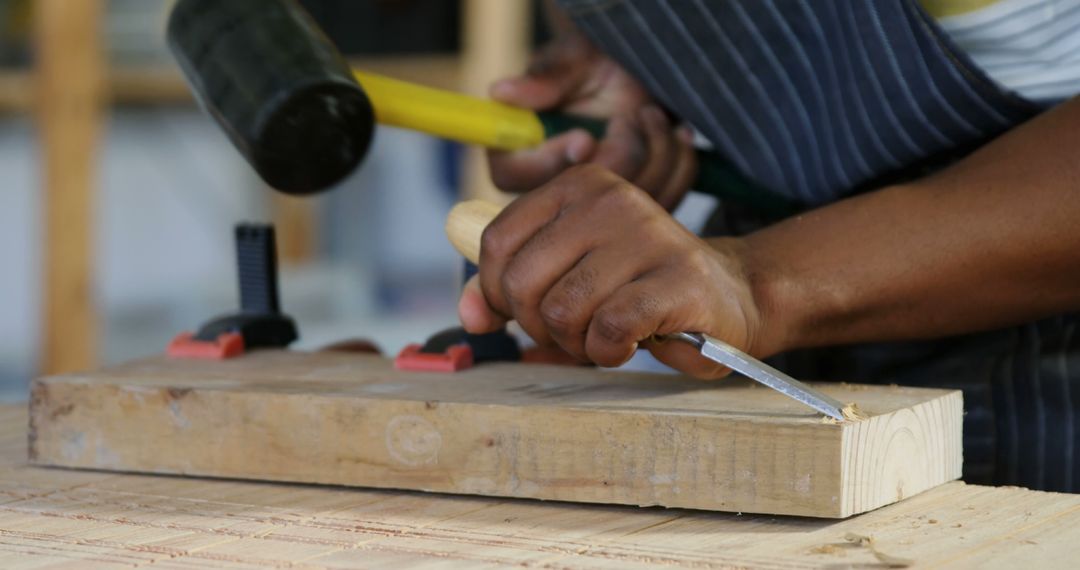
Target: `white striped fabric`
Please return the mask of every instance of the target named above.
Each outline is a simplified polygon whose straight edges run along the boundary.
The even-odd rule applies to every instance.
[[[1080,0],[999,0],[988,5],[969,12],[937,18],[939,25],[989,76],[1004,86],[1031,100],[1045,104],[1057,103],[1080,93]]]

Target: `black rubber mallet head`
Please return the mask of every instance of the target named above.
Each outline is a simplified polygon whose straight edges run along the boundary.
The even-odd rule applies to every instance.
[[[306,11],[294,0],[178,0],[168,22],[168,43],[201,105],[210,113],[262,179],[273,188],[292,194],[307,194],[322,191],[346,178],[364,158],[371,142],[375,118],[371,103],[354,78],[350,67]]]

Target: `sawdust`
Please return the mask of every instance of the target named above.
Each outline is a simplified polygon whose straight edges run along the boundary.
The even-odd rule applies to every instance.
[[[844,537],[844,539],[855,546],[867,548],[878,561],[890,568],[906,568],[914,565],[914,560],[910,559],[893,556],[882,552],[877,548],[873,537],[854,533],[847,533]]]
[[[855,403],[847,403],[842,409],[841,411],[846,421],[861,421],[869,418],[869,416],[862,412]]]
[[[864,412],[854,403],[848,403],[840,410],[845,422],[855,422],[869,419],[869,415]],[[830,417],[826,416],[822,418],[822,423],[836,425],[838,425],[843,422]]]
[[[871,389],[871,385],[861,384],[853,384],[846,382],[840,382],[839,384],[847,390],[850,391],[865,391]]]

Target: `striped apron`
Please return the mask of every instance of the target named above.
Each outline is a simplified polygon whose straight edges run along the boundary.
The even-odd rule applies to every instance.
[[[922,175],[959,158],[1044,109],[1000,87],[975,66],[914,0],[560,0],[564,9],[597,46],[636,76],[657,99],[704,134],[743,174],[767,190],[812,205],[824,205],[854,193]],[[971,482],[1020,485],[1038,489],[1069,491],[1080,489],[1080,458],[1074,452],[1080,429],[1080,339],[1077,315],[1067,315],[1010,329],[925,342],[890,343],[798,351],[778,357],[775,363],[799,377],[961,388],[965,397],[965,479]],[[710,234],[741,234],[768,222],[744,208],[722,203],[713,217]]]

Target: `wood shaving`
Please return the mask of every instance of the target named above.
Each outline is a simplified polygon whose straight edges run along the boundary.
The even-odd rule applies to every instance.
[[[867,547],[873,544],[873,539],[872,537],[849,532],[845,534],[844,539],[848,542],[860,547]]]
[[[869,419],[869,415],[864,412],[854,403],[848,403],[840,410],[845,422],[854,422]],[[843,422],[827,416],[822,417],[822,423],[834,425],[838,425]]]
[[[847,533],[843,538],[856,546],[868,548],[871,553],[878,561],[890,568],[906,568],[914,565],[914,560],[894,556],[881,552],[877,547],[872,536],[862,535],[851,533]]]
[[[862,412],[855,403],[848,403],[843,407],[841,411],[846,421],[861,421],[869,418],[869,416]]]

